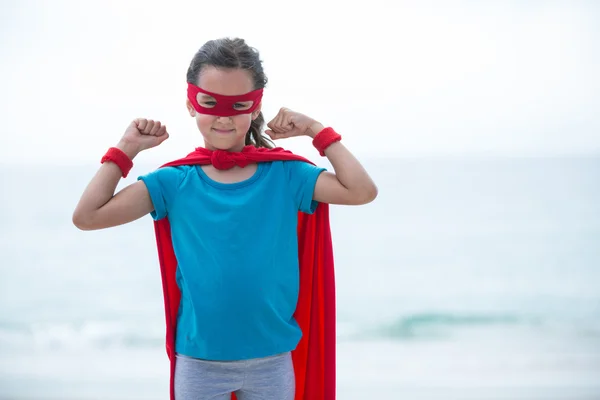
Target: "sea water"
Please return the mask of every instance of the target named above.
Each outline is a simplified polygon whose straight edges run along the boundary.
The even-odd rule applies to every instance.
[[[367,159],[363,161],[381,189],[377,201],[362,207],[331,206],[331,219],[336,265],[338,314],[338,399],[600,399],[600,156],[549,158],[495,158]],[[97,166],[1,165],[0,174],[0,399],[167,399],[168,390],[168,362],[164,347],[164,320],[162,294],[152,222],[149,216],[130,224],[103,231],[81,232],[72,225],[70,214]],[[155,167],[137,165],[126,183]]]

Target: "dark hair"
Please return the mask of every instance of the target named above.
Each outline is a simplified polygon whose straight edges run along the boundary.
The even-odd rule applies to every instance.
[[[264,72],[258,51],[246,44],[245,40],[238,38],[220,38],[222,39],[211,40],[204,44],[197,52],[194,56],[187,71],[187,82],[197,85],[201,70],[206,66],[211,66],[219,68],[240,68],[249,71],[252,77],[254,85],[254,90],[264,88],[267,83],[267,78]],[[262,131],[265,120],[261,111],[256,119],[253,120],[245,138],[245,144],[260,147],[272,148],[273,144],[266,136],[262,135]]]

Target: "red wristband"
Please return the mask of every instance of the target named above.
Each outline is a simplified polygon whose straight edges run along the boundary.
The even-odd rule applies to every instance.
[[[121,150],[115,147],[111,147],[107,152],[101,159],[101,164],[107,161],[111,161],[115,163],[121,170],[123,178],[127,177],[129,172],[133,166],[132,160]]]
[[[313,141],[313,145],[319,152],[321,156],[325,156],[325,151],[327,147],[336,142],[341,140],[341,135],[335,132],[332,127],[327,127],[322,130],[314,137]]]

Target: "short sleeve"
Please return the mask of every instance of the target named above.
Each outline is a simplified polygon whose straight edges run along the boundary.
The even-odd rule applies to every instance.
[[[177,167],[163,167],[145,175],[139,176],[137,180],[141,180],[145,183],[155,210],[150,213],[154,220],[160,220],[168,215],[168,211],[172,205],[176,196],[179,187],[185,175],[185,171],[181,168]]]
[[[326,169],[315,166],[309,163],[301,161],[286,161],[284,163],[289,180],[289,185],[292,196],[299,211],[311,214],[315,211],[318,204],[313,198],[314,190],[318,176]]]

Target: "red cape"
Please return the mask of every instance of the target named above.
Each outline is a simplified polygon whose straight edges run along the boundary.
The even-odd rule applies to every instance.
[[[334,265],[329,218],[329,209],[327,203],[319,203],[315,212],[311,215],[299,212],[297,229],[300,277],[300,288],[297,308],[294,316],[304,334],[297,347],[292,353],[296,382],[296,391],[295,400],[334,400],[336,391],[335,359],[336,331]],[[170,363],[170,399],[174,400],[175,340],[176,325],[181,293],[175,280],[177,263],[172,244],[170,224],[167,217],[154,222],[163,288],[166,319],[166,348]],[[252,150],[252,161],[263,162],[282,160],[310,161],[280,148],[272,149],[261,149]],[[211,158],[204,149],[198,149],[184,158],[166,164],[162,166],[203,165],[211,163]],[[233,400],[237,397],[232,395]]]

